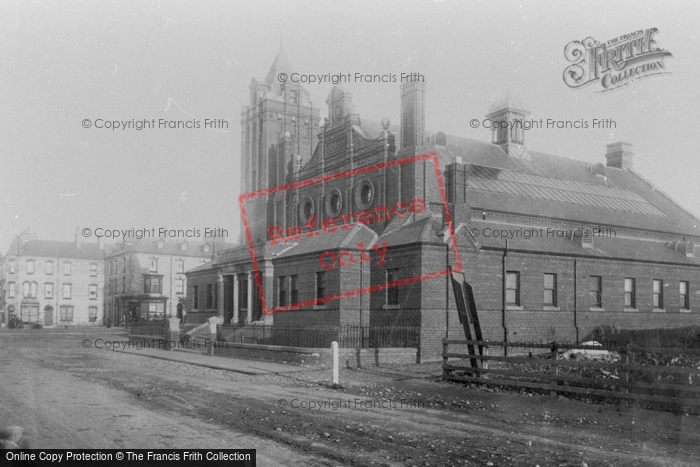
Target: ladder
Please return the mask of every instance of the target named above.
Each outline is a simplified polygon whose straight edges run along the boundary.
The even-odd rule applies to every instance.
[[[483,343],[483,338],[478,315],[475,303],[473,290],[470,284],[466,282],[465,278],[463,273],[455,273],[450,266],[450,275],[458,313],[459,320],[463,327],[466,340],[470,343],[467,344],[469,356],[476,356],[475,347],[472,340],[473,335],[475,340]],[[474,358],[470,358],[472,368],[480,368],[483,360]],[[484,355],[484,349],[483,344],[478,344],[479,357]]]

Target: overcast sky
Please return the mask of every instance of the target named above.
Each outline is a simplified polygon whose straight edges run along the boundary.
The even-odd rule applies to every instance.
[[[105,229],[156,228],[184,229],[225,228],[236,241],[239,222],[240,110],[248,101],[248,85],[253,77],[265,78],[281,42],[295,71],[306,74],[347,73],[380,74],[418,72],[427,78],[426,127],[490,142],[490,131],[470,128],[470,119],[483,118],[491,104],[509,90],[526,103],[534,119],[574,120],[613,119],[617,129],[543,129],[526,132],[526,145],[532,150],[593,162],[605,162],[606,144],[624,139],[634,145],[634,169],[695,213],[700,213],[700,184],[697,180],[698,159],[700,48],[697,37],[700,3],[687,1],[621,2],[576,2],[362,1],[105,1],[1,0],[0,15],[0,251],[5,254],[13,236],[28,226],[43,239],[72,240],[76,228]],[[656,44],[674,55],[666,60],[667,76],[640,80],[615,92],[597,93],[599,84],[575,90],[566,86],[561,77],[568,64],[562,51],[569,42],[590,37],[602,41],[653,27],[657,27]],[[399,123],[400,96],[398,83],[350,84],[343,87],[354,94],[355,109],[362,117]],[[226,119],[229,129],[187,129],[113,130],[83,127],[83,120],[197,120]],[[325,103],[331,84],[306,85],[323,116],[328,115]]]

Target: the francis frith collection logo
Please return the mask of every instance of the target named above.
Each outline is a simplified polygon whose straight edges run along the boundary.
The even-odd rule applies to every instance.
[[[654,36],[658,31],[657,27],[644,30],[639,30],[604,42],[600,42],[590,37],[580,41],[573,41],[566,45],[564,52],[566,58],[571,64],[564,71],[563,78],[566,85],[572,88],[580,88],[598,81],[603,89],[596,92],[606,92],[625,86],[636,80],[656,75],[667,73],[664,58],[673,57],[671,53],[657,46]]]

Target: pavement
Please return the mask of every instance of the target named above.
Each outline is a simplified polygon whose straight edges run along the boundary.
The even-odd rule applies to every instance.
[[[135,349],[137,348],[122,348],[118,349],[109,349],[115,351],[148,357],[184,363],[245,374],[254,375],[308,371],[308,368],[271,362],[246,360],[226,357],[209,356],[190,350],[169,350],[149,348]]]

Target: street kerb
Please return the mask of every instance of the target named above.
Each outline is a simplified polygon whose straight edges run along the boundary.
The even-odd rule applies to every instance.
[[[247,193],[241,194],[238,199],[247,242],[257,289],[264,315],[308,307],[321,304],[342,298],[365,294],[393,287],[398,287],[445,276],[453,272],[462,272],[462,265],[454,233],[454,228],[447,200],[445,186],[436,153],[427,153],[419,155],[411,156],[331,174]],[[285,306],[268,307],[264,292],[261,273],[255,252],[255,246],[245,205],[246,201],[280,192],[309,186],[355,175],[417,162],[429,159],[433,163],[442,206],[449,235],[449,243],[452,250],[454,261],[453,267],[387,283],[384,283],[330,295],[321,299],[313,299]]]

